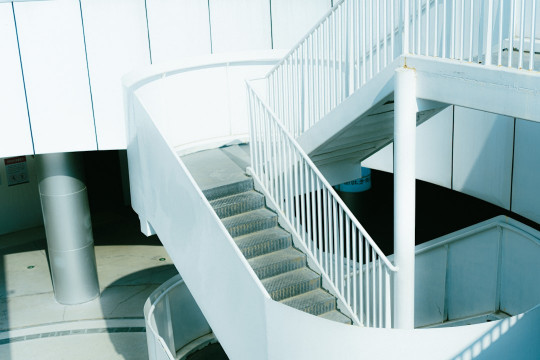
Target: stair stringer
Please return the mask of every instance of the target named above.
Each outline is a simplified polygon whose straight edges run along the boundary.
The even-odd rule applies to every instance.
[[[247,172],[253,179],[255,189],[263,194],[266,200],[266,206],[278,215],[278,224],[285,230],[291,234],[294,246],[306,255],[309,268],[321,276],[323,288],[336,298],[338,310],[347,316],[352,320],[354,325],[363,326],[363,325],[353,311],[347,304],[345,300],[328,276],[322,269],[301,240],[300,236],[286,217],[278,207],[271,196],[266,190],[262,183],[256,174],[252,171],[251,167],[247,167]]]

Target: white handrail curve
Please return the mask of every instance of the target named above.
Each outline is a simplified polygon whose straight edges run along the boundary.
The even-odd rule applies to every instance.
[[[259,97],[248,82],[247,84],[250,109],[250,141],[252,170],[260,180],[266,192],[272,197],[280,212],[291,224],[308,251],[308,254],[326,274],[351,310],[364,326],[383,327],[391,327],[391,277],[398,269],[391,263],[306,154],[274,113]],[[361,266],[367,269],[363,276],[345,281],[344,274]],[[356,296],[358,286],[360,295]]]

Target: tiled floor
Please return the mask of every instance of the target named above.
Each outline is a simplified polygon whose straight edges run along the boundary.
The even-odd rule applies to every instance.
[[[144,302],[155,288],[176,274],[176,270],[156,237],[146,238],[138,232],[139,224],[136,216],[128,207],[102,214],[92,214],[93,218],[96,257],[101,293],[100,297],[84,304],[67,306],[57,303],[54,298],[46,253],[46,244],[42,228],[13,234],[0,236],[0,360],[37,359],[147,359],[146,342],[143,313]]]

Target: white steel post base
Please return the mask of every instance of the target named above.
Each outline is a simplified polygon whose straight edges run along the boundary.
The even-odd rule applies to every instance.
[[[415,246],[415,156],[416,134],[416,115],[417,111],[416,92],[416,75],[414,70],[405,68],[398,68],[395,75],[394,106],[394,231],[394,261],[398,269],[394,281],[394,327],[402,329],[414,329],[414,280],[415,256],[414,252]]]

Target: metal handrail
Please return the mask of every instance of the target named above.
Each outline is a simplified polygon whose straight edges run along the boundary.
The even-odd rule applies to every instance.
[[[536,0],[511,1],[510,10],[505,12],[504,0],[496,0],[460,2],[453,0],[343,0],[337,3],[288,53],[267,75],[268,99],[271,108],[283,122],[288,131],[296,138],[329,113],[348,97],[385,68],[398,56],[409,54],[470,62],[485,66],[493,65],[540,71],[540,60],[535,65],[535,47],[540,38],[536,33],[540,27]]]
[[[281,213],[290,223],[307,249],[309,255],[326,274],[352,311],[365,326],[391,327],[391,277],[398,269],[391,263],[327,181],[276,115],[259,97],[248,82],[247,86],[250,109],[250,141],[252,170]],[[344,281],[344,274],[350,267],[363,266],[363,264],[371,264],[365,274],[356,279]],[[357,286],[360,291],[357,298]]]

